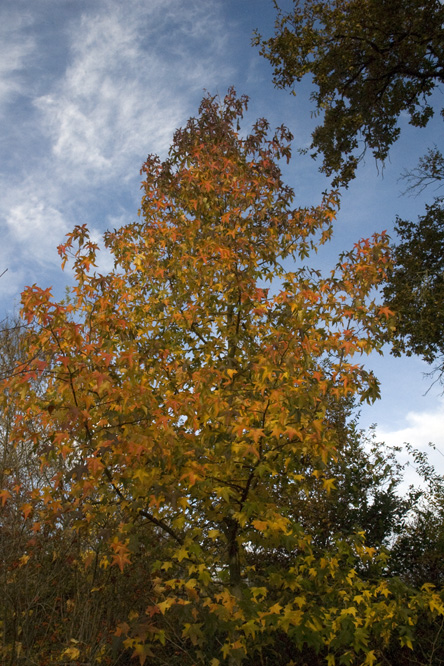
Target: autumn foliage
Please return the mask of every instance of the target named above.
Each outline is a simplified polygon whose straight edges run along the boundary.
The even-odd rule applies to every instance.
[[[363,367],[363,356],[382,347],[392,312],[378,304],[376,287],[384,279],[391,260],[384,234],[360,241],[340,258],[334,271],[324,274],[304,266],[308,257],[330,238],[337,205],[335,193],[326,194],[318,207],[298,209],[293,190],[283,183],[278,161],[290,157],[290,133],[283,127],[271,134],[266,120],[259,120],[248,135],[237,128],[247,104],[231,90],[223,101],[205,96],[197,117],[176,133],[166,161],[150,155],[143,167],[143,197],[138,221],[105,234],[104,245],[115,261],[113,270],[103,276],[94,270],[99,250],[84,226],[76,227],[59,250],[62,262],[73,270],[74,284],[67,299],[55,303],[49,291],[32,285],[22,294],[22,315],[28,326],[19,371],[5,381],[5,394],[14,405],[10,438],[18,446],[28,446],[38,462],[38,481],[26,494],[12,471],[4,477],[1,495],[5,511],[21,511],[24,528],[23,557],[18,566],[31,577],[49,560],[71,581],[72,590],[41,611],[52,631],[45,639],[35,636],[36,663],[123,664],[132,657],[148,664],[296,664],[300,653],[312,664],[375,664],[388,649],[410,650],[418,617],[434,618],[444,613],[441,598],[430,586],[416,591],[383,576],[385,554],[365,544],[365,534],[334,540],[322,551],[301,523],[300,508],[315,484],[321,498],[336,488],[330,465],[342,444],[345,423],[338,416],[350,400],[373,400],[379,394],[375,377]],[[80,621],[82,605],[100,616],[100,636],[90,637]],[[5,625],[4,653],[11,663],[20,663],[20,653],[11,654]]]

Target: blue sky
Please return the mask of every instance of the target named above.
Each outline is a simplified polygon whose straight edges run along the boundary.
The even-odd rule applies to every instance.
[[[258,117],[267,117],[274,126],[285,123],[294,134],[295,159],[284,170],[287,182],[295,189],[297,204],[315,205],[329,182],[317,172],[318,165],[308,157],[300,157],[295,150],[308,145],[314,122],[310,117],[309,80],[300,86],[296,98],[273,87],[271,67],[250,44],[255,27],[266,36],[272,34],[275,11],[270,0],[31,0],[1,0],[0,9],[0,273],[7,268],[0,282],[0,315],[17,311],[22,288],[31,283],[53,287],[55,295],[62,296],[70,274],[61,272],[56,247],[75,224],[87,223],[97,240],[105,229],[134,221],[140,200],[140,167],[148,153],[166,154],[174,130],[195,114],[205,90],[223,95],[230,85],[251,98],[245,128]],[[357,239],[385,229],[392,231],[396,215],[413,220],[435,193],[427,190],[422,197],[401,196],[404,184],[398,180],[403,169],[415,167],[418,157],[442,137],[442,122],[437,116],[426,130],[411,129],[406,118],[399,119],[404,131],[382,173],[369,155],[348,191],[344,193],[333,240],[327,252],[314,259],[320,265],[330,264],[341,250],[350,248]],[[362,412],[362,426],[377,422],[380,434],[392,443],[408,441],[421,447],[431,440],[444,451],[444,406],[439,385],[429,388],[433,380],[422,375],[431,369],[418,358],[396,359],[387,355],[369,361],[382,382],[382,400]],[[433,459],[442,472],[444,457],[436,453]],[[443,105],[442,91],[436,93],[437,108]],[[100,269],[106,269],[106,256]]]

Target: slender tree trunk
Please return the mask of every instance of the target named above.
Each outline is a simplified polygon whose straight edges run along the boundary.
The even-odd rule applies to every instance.
[[[242,584],[240,558],[240,550],[237,538],[239,526],[238,522],[234,518],[227,517],[225,518],[227,542],[227,549],[229,572],[229,580],[230,592],[236,599],[240,600],[242,593]],[[241,656],[230,655],[229,660],[229,666],[241,666],[243,660]],[[239,635],[237,631],[233,631],[230,637],[231,642],[235,642]]]

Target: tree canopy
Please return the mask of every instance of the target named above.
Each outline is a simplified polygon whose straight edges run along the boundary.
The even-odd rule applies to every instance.
[[[255,41],[274,69],[274,83],[281,88],[291,87],[306,75],[311,75],[315,89],[312,94],[316,112],[321,115],[322,123],[313,131],[311,147],[315,155],[323,155],[322,170],[328,175],[334,175],[334,184],[346,184],[354,177],[357,165],[368,147],[377,160],[384,161],[400,132],[397,120],[403,111],[409,115],[411,125],[424,127],[434,113],[429,97],[444,80],[444,46],[442,35],[444,20],[444,5],[437,0],[295,0],[293,10],[286,14],[279,10],[273,38],[264,39],[257,34]]]
[[[6,510],[20,509],[30,534],[20,566],[33,573],[33,565],[54,557],[51,546],[60,538],[73,571],[87,570],[81,586],[77,583],[60,612],[56,600],[48,620],[55,642],[39,639],[45,660],[79,660],[112,663],[112,647],[152,664],[289,664],[298,655],[332,664],[373,664],[386,650],[410,651],[418,616],[427,624],[444,612],[440,596],[431,588],[411,589],[382,575],[387,557],[357,532],[362,516],[333,538],[321,539],[322,522],[309,518],[307,497],[326,506],[336,484],[331,467],[345,449],[346,425],[341,415],[350,400],[373,400],[378,394],[377,382],[360,357],[381,348],[387,338],[391,312],[377,300],[375,288],[386,278],[391,259],[385,234],[357,241],[327,277],[305,266],[307,257],[330,238],[337,201],[327,193],[320,205],[309,209],[294,207],[295,192],[283,182],[278,160],[290,157],[290,134],[284,126],[271,133],[267,121],[260,119],[246,136],[237,129],[248,101],[230,90],[224,100],[206,95],[197,116],[176,132],[166,160],[150,155],[142,169],[144,178],[140,220],[106,233],[103,242],[114,259],[114,269],[104,276],[93,270],[99,250],[84,226],[76,227],[59,250],[63,264],[72,263],[75,284],[66,300],[56,302],[49,291],[32,285],[21,295],[26,323],[21,370],[4,382],[4,403],[13,420],[7,437],[34,452],[44,476],[26,491],[11,468],[5,473],[1,497]],[[132,571],[133,590],[109,636],[103,629],[100,649],[65,623],[65,612],[75,617],[85,589],[92,614],[96,594],[107,604],[113,589],[123,589]],[[376,511],[387,523],[389,492]],[[12,620],[3,631],[18,636],[17,622]],[[293,260],[292,271],[284,268],[287,257]],[[374,536],[377,544],[389,527]],[[343,486],[354,487],[347,474]]]
[[[394,248],[395,263],[390,279],[384,289],[385,298],[388,304],[397,314],[394,349],[397,354],[403,352],[420,354],[428,363],[436,363],[442,377],[444,360],[444,224],[443,199],[437,199],[433,204],[428,206],[425,214],[415,223],[401,219],[397,219],[397,231],[400,241]]]

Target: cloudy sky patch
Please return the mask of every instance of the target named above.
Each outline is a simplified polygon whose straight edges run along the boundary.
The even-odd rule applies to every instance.
[[[21,14],[14,12],[5,11],[0,26],[0,42],[2,46],[2,56],[0,60],[0,113],[4,113],[6,105],[14,101],[17,95],[25,92],[26,86],[26,79],[24,73],[35,47],[35,40],[32,35],[24,35],[24,30],[32,23],[32,19],[27,13]]]
[[[408,411],[404,417],[404,423],[400,428],[377,427],[376,436],[378,440],[383,441],[392,446],[400,447],[402,451],[399,456],[400,462],[410,464],[406,467],[403,489],[407,489],[410,484],[424,486],[424,480],[418,476],[412,456],[408,454],[405,444],[409,444],[419,451],[426,453],[430,462],[434,467],[437,473],[444,474],[444,397],[438,401],[437,408],[433,410],[417,411]]]

